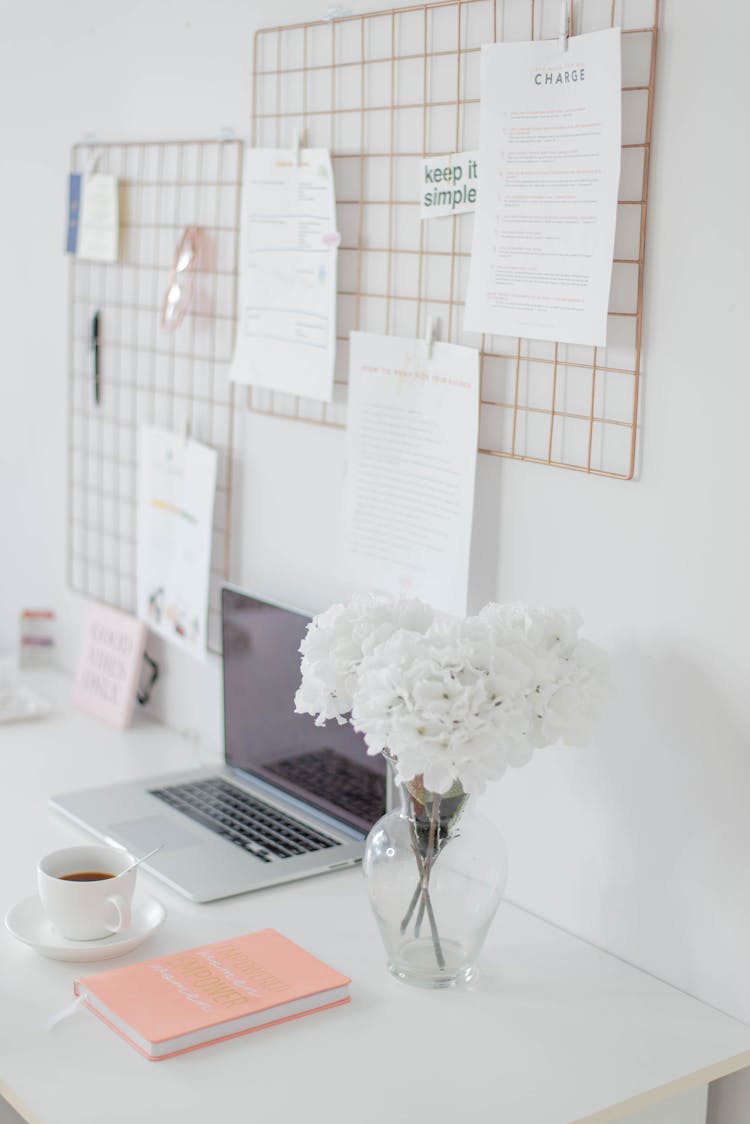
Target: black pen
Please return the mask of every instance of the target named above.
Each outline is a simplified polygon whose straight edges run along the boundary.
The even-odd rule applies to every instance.
[[[91,345],[93,353],[94,400],[98,407],[100,400],[100,377],[99,354],[99,335],[100,315],[98,310],[93,315],[91,326]]]

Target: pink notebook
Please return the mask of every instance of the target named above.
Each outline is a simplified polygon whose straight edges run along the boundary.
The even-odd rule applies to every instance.
[[[327,966],[278,932],[268,929],[74,980],[74,991],[94,1013],[150,1060],[158,1060],[348,1002],[350,979]]]
[[[131,615],[95,603],[90,609],[86,624],[83,648],[77,670],[73,694],[74,704],[80,709],[120,729],[126,728],[131,721],[146,640],[146,625]]]

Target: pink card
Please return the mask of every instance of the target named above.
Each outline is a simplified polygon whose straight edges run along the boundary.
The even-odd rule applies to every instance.
[[[91,607],[86,625],[84,645],[77,671],[73,694],[73,703],[79,708],[115,727],[125,729],[131,721],[146,639],[146,628],[143,622],[130,615],[111,608],[96,604]]]

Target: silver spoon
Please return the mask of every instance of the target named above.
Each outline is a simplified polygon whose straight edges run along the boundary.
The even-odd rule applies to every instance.
[[[138,859],[121,873],[127,873],[162,849],[165,844],[161,844],[154,849]]]

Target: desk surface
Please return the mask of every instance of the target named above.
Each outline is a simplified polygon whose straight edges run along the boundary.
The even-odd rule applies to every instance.
[[[266,1124],[304,1119],[311,1124],[420,1118],[433,1122],[501,1120],[510,1124],[566,1124],[607,1120],[750,1064],[750,1028],[507,903],[501,906],[485,946],[474,990],[424,993],[391,979],[358,870],[348,870],[208,905],[194,905],[142,873],[141,887],[163,902],[169,914],[162,928],[130,955],[91,967],[47,960],[0,930],[0,1092],[31,1120],[43,1124],[118,1124],[253,1118]],[[352,1004],[159,1063],[149,1063],[84,1010],[47,1031],[44,1022],[71,1001],[73,977],[265,927],[278,929],[353,979]],[[47,810],[46,797],[56,791],[188,767],[196,757],[185,738],[144,720],[122,735],[71,709],[69,680],[49,672],[26,677],[54,703],[50,718],[0,727],[0,840],[2,859],[0,913],[35,891],[35,863],[40,854],[85,836]]]

